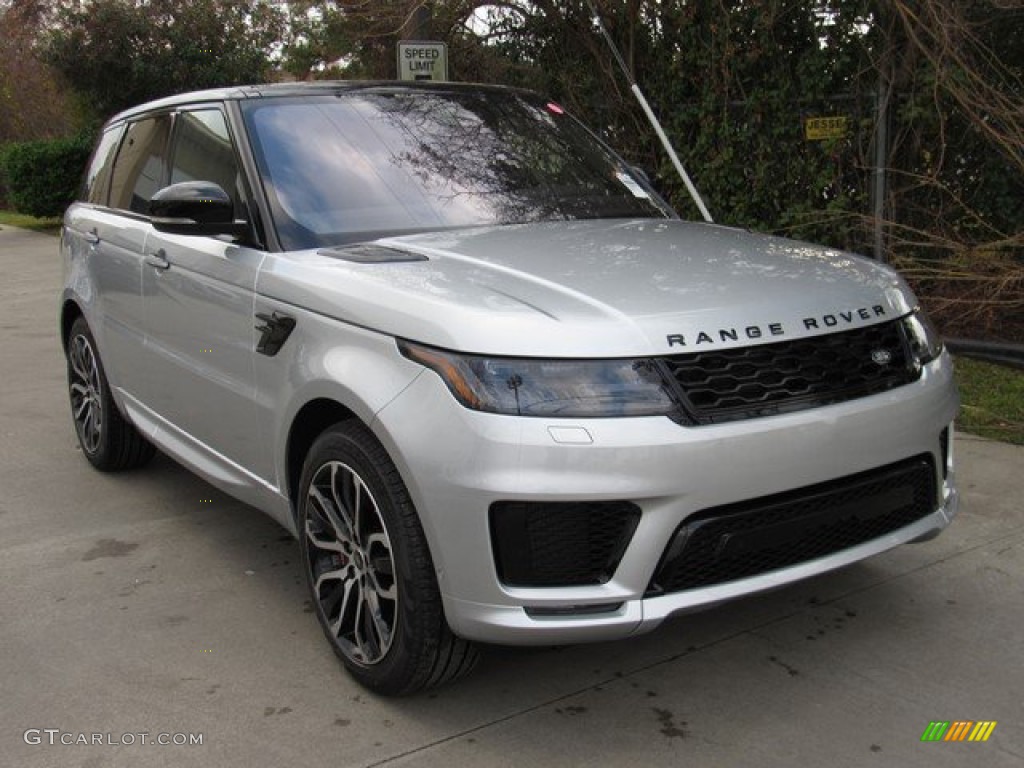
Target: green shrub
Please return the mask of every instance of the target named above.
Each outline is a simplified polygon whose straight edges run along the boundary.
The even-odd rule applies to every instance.
[[[6,169],[6,153],[12,144],[0,144],[0,210],[10,210],[10,205],[8,201],[9,194],[7,189],[5,167]]]
[[[76,196],[91,150],[91,140],[85,137],[8,144],[0,150],[0,172],[5,190],[3,196],[15,211],[38,217],[60,216]]]

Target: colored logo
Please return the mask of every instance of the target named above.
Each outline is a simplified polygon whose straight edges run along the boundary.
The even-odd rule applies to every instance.
[[[988,741],[998,721],[931,721],[920,738],[921,742],[954,741],[959,742],[966,741],[979,742]]]

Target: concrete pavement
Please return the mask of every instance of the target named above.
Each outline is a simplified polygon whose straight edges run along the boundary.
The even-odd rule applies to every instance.
[[[116,475],[96,473],[79,453],[69,415],[56,318],[60,273],[56,238],[0,228],[0,323],[3,369],[0,429],[0,765],[21,766],[594,766],[1024,766],[1024,449],[962,436],[956,444],[964,503],[955,524],[935,541],[901,548],[824,578],[672,621],[657,632],[631,641],[556,649],[487,648],[475,674],[456,685],[408,700],[387,700],[370,695],[349,680],[322,637],[301,582],[297,545],[266,516],[224,495],[161,456],[142,471]],[[921,734],[932,720],[994,720],[999,723],[987,743],[920,743]],[[202,734],[202,745],[140,745],[142,731],[150,742],[160,734]],[[96,733],[121,744],[60,745]]]

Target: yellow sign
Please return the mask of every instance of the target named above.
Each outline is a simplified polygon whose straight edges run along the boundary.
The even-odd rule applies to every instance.
[[[836,116],[834,117],[809,117],[805,119],[805,140],[814,141],[843,138],[848,133],[848,116]]]

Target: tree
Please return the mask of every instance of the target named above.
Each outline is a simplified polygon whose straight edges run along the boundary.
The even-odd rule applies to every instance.
[[[66,90],[53,70],[36,55],[34,44],[45,4],[39,0],[16,0],[7,4],[0,3],[0,144],[11,141],[64,136],[73,131],[76,116],[71,108]]]
[[[93,112],[100,118],[147,100],[189,90],[264,81],[271,67],[269,55],[284,33],[282,13],[268,0],[87,0],[83,2],[66,2],[58,9],[54,25],[43,43],[49,59]]]
[[[876,52],[876,68],[889,83],[893,127],[888,164],[890,173],[887,221],[889,249],[898,265],[923,293],[950,334],[973,335],[979,327],[1002,337],[1024,340],[1024,160],[1024,4],[1017,0],[970,0],[961,3],[879,0],[876,11],[882,34]]]

